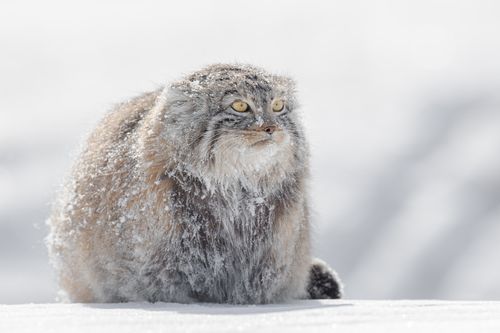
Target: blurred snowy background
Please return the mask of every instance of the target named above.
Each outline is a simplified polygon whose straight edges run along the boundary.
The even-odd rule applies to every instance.
[[[50,203],[81,143],[106,110],[119,101],[156,87],[212,62],[247,62],[293,76],[298,82],[305,121],[312,149],[312,174],[311,195],[314,208],[315,254],[327,260],[343,277],[348,298],[403,298],[500,299],[500,2],[475,0],[389,1],[151,1],[4,1],[0,5],[0,303],[53,302],[55,286],[43,242]]]

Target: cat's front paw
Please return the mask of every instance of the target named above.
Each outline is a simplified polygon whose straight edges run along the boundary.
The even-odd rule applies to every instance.
[[[342,297],[342,284],[335,271],[334,271],[323,261],[315,258],[312,262],[307,289],[308,297],[311,299],[337,299]]]

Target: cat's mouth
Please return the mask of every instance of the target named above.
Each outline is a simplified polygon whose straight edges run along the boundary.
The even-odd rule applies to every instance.
[[[285,139],[286,135],[283,130],[279,129],[273,131],[271,134],[259,131],[249,131],[246,135],[250,147],[259,147],[266,146],[272,144],[278,144],[282,143]]]
[[[266,138],[265,138],[258,140],[254,142],[249,146],[253,147],[257,147],[267,145],[273,143],[274,141],[272,137],[268,137]]]
[[[247,177],[254,180],[258,179],[263,176],[268,176],[268,173],[275,169],[277,165],[284,165],[292,160],[293,154],[290,143],[290,136],[287,130],[279,129],[270,134],[262,131],[246,130],[242,130],[230,132],[225,136],[221,137],[212,148],[212,154],[215,162],[212,166],[218,177],[226,177],[229,175],[236,177]],[[281,166],[277,169],[281,170]]]

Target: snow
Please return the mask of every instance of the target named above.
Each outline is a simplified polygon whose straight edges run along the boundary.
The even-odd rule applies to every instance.
[[[188,305],[169,303],[75,304],[40,304],[0,305],[0,332],[92,332],[119,333],[136,332],[286,332],[334,332],[338,333],[351,332],[399,332],[454,332],[500,332],[500,302],[396,301],[324,300],[320,301],[299,301],[289,304],[283,304],[252,306],[235,306],[208,304]]]

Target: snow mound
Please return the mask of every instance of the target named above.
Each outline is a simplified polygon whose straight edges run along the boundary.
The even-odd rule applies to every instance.
[[[249,306],[235,306],[214,304],[134,303],[108,304],[46,304],[0,305],[0,332],[120,332],[258,332],[303,332],[303,330],[325,332],[453,332],[500,332],[500,302],[399,301],[323,300],[325,301],[298,301],[291,304],[284,304]]]

